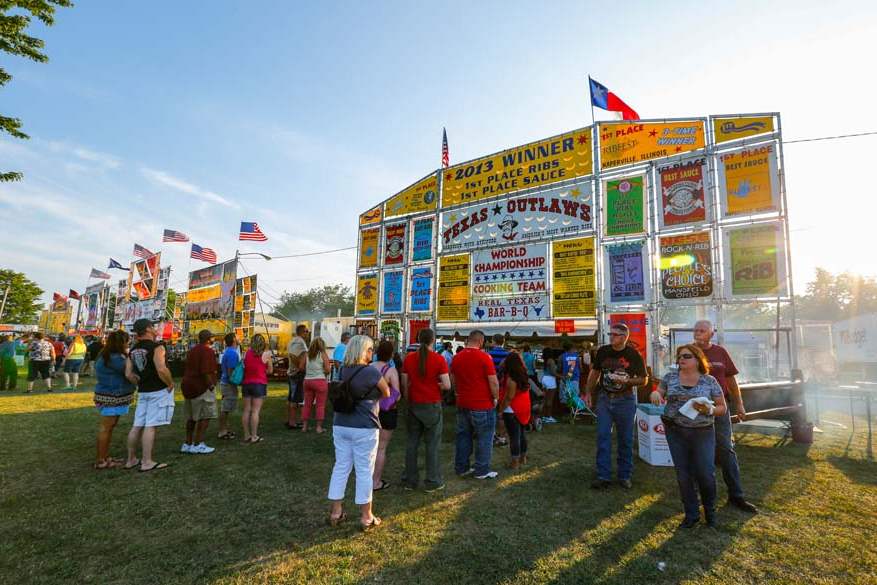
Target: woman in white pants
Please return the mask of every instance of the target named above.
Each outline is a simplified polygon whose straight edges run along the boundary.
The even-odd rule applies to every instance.
[[[381,519],[372,513],[373,474],[378,446],[379,434],[381,427],[379,419],[379,399],[390,396],[390,388],[378,370],[370,366],[374,349],[373,341],[369,336],[357,335],[349,341],[340,375],[342,381],[348,381],[355,400],[353,411],[349,413],[334,412],[333,433],[336,460],[331,477],[328,494],[330,505],[329,523],[334,527],[347,518],[342,505],[351,468],[355,471],[355,503],[359,505],[361,514],[360,522],[362,530],[368,530],[381,524]]]

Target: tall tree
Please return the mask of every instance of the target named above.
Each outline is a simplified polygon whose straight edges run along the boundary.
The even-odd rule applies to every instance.
[[[0,319],[4,323],[32,324],[37,322],[39,312],[42,306],[39,300],[44,291],[22,273],[0,268],[0,305],[5,294],[6,300]]]
[[[816,278],[808,284],[804,295],[796,298],[798,317],[805,319],[838,321],[859,315],[877,312],[877,279],[847,272],[836,275],[822,268],[816,268]]]
[[[36,18],[47,26],[54,25],[55,8],[72,6],[71,0],[0,0],[0,50],[12,55],[24,57],[37,62],[45,62],[49,59],[43,51],[45,41],[27,34],[32,18]],[[0,115],[0,130],[20,139],[29,139],[28,135],[21,131],[21,121],[17,118]],[[0,182],[18,181],[22,178],[22,173],[11,171],[6,172],[0,171]],[[6,85],[13,77],[0,66],[0,87]]]
[[[280,298],[280,303],[275,306],[274,314],[293,320],[312,319],[336,315],[339,308],[342,315],[348,316],[353,315],[354,305],[354,297],[350,287],[339,284],[334,284],[310,289],[304,292],[283,293]]]

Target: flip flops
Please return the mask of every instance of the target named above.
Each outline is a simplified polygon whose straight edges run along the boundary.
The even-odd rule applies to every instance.
[[[360,523],[360,529],[364,532],[368,532],[378,527],[382,524],[382,520],[378,516],[373,516],[371,520],[367,523]]]
[[[121,467],[122,465],[121,463],[115,460],[109,458],[101,462],[93,464],[93,469],[98,470],[111,469]]]
[[[379,485],[373,488],[373,491],[378,491],[386,489],[390,487],[391,483],[387,481],[382,479]]]
[[[139,472],[151,472],[149,471],[164,469],[170,466],[166,463],[157,463],[152,466],[148,468],[140,467]]]
[[[346,512],[342,512],[341,516],[335,517],[331,516],[331,515],[327,517],[327,522],[331,527],[336,527],[347,519]]]
[[[225,440],[231,440],[236,438],[236,434],[233,432],[229,431],[225,433],[217,436],[218,439]]]
[[[123,469],[128,470],[130,470],[140,465],[141,461],[140,459],[136,459],[136,461],[132,464],[130,464],[130,465],[126,463],[123,467]]]

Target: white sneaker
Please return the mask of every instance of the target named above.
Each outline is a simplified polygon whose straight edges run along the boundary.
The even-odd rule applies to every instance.
[[[202,442],[192,448],[192,453],[199,454],[209,454],[214,452],[215,448],[207,446],[206,444]]]
[[[475,479],[483,480],[496,478],[499,474],[495,471],[490,471],[485,474],[479,476],[477,475],[476,474]]]
[[[195,446],[187,443],[184,443],[179,451],[184,454],[190,454],[194,453],[193,449],[195,449]]]
[[[557,420],[553,417],[548,416],[550,417],[542,417],[541,421],[542,419],[543,424],[550,424],[557,423]]]

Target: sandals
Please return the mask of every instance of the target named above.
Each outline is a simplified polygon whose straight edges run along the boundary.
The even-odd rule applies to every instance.
[[[98,463],[93,464],[93,469],[98,470],[117,468],[122,466],[121,462],[109,458],[105,460]]]
[[[128,470],[130,470],[140,465],[141,461],[140,459],[136,459],[134,463],[132,464],[128,464],[126,463],[123,467],[123,469]]]
[[[152,466],[148,468],[145,468],[141,465],[139,472],[151,472],[149,471],[164,469],[170,466],[166,463],[157,463]]]
[[[236,438],[236,434],[231,431],[229,431],[223,434],[217,435],[217,438],[223,440],[231,440]]]
[[[332,527],[336,527],[347,519],[346,512],[342,512],[340,516],[334,517],[330,514],[327,518],[327,523]]]
[[[375,528],[379,527],[382,523],[382,520],[378,516],[373,516],[371,520],[367,523],[360,523],[360,529],[364,532],[368,532]]]
[[[263,441],[263,437],[261,436],[251,436],[250,438],[244,439],[244,443],[248,444],[252,444],[259,443]]]
[[[382,479],[379,485],[375,487],[373,487],[373,491],[378,491],[386,489],[390,487],[391,483],[387,481]]]

